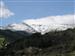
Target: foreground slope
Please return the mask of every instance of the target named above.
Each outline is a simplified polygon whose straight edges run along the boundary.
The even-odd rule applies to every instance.
[[[44,35],[39,34],[41,33],[36,33],[32,35],[18,40],[8,45],[4,48],[3,47],[0,51],[0,55],[3,56],[75,56],[75,28],[73,29],[68,29],[64,31],[59,31],[49,32]]]

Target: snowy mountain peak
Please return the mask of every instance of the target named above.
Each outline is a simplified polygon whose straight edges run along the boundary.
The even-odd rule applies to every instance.
[[[51,24],[47,25],[37,24],[29,24],[25,23],[22,23],[18,24],[12,24],[8,25],[5,27],[2,28],[5,29],[3,28],[8,29],[15,31],[24,31],[30,33],[32,33],[41,32],[39,33],[44,34],[50,31],[56,31],[65,30],[69,28],[74,28],[75,26],[75,25],[72,25],[68,24],[70,25],[64,24]],[[0,28],[2,29],[1,26]]]
[[[36,31],[28,25],[24,23],[21,24],[10,24],[5,27],[7,29],[9,29],[13,31],[25,31],[30,33],[34,33]]]

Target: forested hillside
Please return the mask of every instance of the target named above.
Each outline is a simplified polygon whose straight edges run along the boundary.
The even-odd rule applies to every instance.
[[[41,33],[36,33],[29,36],[23,36],[23,38],[21,38],[15,41],[0,49],[0,55],[3,56],[75,56],[75,28],[73,29],[68,29],[64,31],[57,31],[49,32],[43,35],[39,34]],[[17,36],[15,35],[14,35],[15,37]]]
[[[9,42],[13,42],[18,39],[21,38],[23,38],[30,35],[30,34],[24,31],[17,31],[5,30],[1,30],[0,28],[0,35],[1,35],[5,36],[2,38],[4,38]]]

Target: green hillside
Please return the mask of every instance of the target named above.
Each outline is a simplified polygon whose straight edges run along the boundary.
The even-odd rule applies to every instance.
[[[7,41],[8,42],[13,42],[17,40],[18,39],[23,38],[29,35],[30,35],[30,34],[24,31],[17,31],[5,30],[1,30],[0,28],[0,35],[3,35],[4,37]]]
[[[3,56],[75,56],[75,28],[73,29],[68,29],[64,31],[59,31],[49,32],[44,35],[39,34],[41,33],[36,33],[29,36],[26,36],[17,40],[16,41],[11,43],[6,46],[5,47],[7,48],[2,48],[0,51],[0,55]]]
[[[0,35],[0,48],[2,48],[3,47],[5,43],[4,44],[5,40],[4,36]]]

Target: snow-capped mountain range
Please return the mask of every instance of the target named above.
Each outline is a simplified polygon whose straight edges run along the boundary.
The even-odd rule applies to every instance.
[[[65,30],[69,28],[74,28],[75,26],[75,25],[71,24],[51,24],[47,25],[37,24],[29,24],[25,23],[22,23],[18,24],[11,24],[4,27],[0,27],[0,29],[4,29],[2,30],[9,29],[15,31],[25,31],[29,33],[33,33],[40,32],[42,34],[44,34],[50,31],[54,31],[57,30],[55,31]]]

